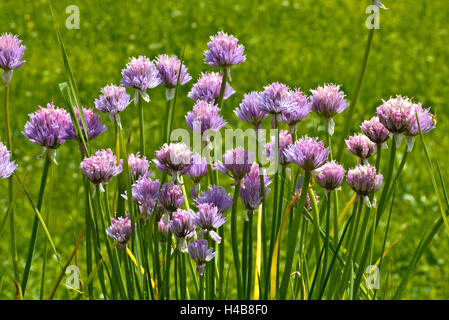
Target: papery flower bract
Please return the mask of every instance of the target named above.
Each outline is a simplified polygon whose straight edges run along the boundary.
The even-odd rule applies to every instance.
[[[340,85],[326,84],[323,86],[319,86],[315,89],[311,91],[312,95],[311,100],[312,106],[312,110],[321,116],[328,119],[333,117],[337,114],[343,112],[349,105],[345,98],[345,95],[343,91],[340,91]]]
[[[120,165],[117,165],[117,158],[113,153],[111,149],[103,149],[98,151],[90,157],[84,159],[81,163],[80,166],[84,174],[90,181],[96,185],[100,185],[100,189],[102,185],[110,183],[112,177],[116,176],[122,172],[122,162],[120,162]]]
[[[233,199],[231,195],[227,194],[226,190],[220,186],[215,185],[211,186],[210,185],[208,190],[201,193],[195,200],[196,204],[198,205],[202,204],[209,203],[217,207],[218,211],[222,213],[228,210],[232,207],[233,203]]]
[[[26,62],[22,60],[26,47],[20,43],[23,42],[18,37],[9,33],[3,33],[0,37],[0,68],[4,70],[2,77],[5,82],[5,86],[8,86],[10,81],[12,77],[13,70],[17,69]]]
[[[192,163],[187,172],[186,173],[187,176],[192,179],[194,183],[199,183],[202,178],[208,175],[208,170],[206,158],[202,157],[198,154],[194,154],[192,158]]]
[[[361,133],[357,133],[345,140],[347,147],[348,152],[360,158],[364,161],[376,152],[376,144],[369,139],[368,137]]]
[[[223,156],[223,162],[216,163],[216,167],[222,174],[229,174],[234,180],[239,181],[250,171],[252,163],[254,162],[254,154],[249,152],[241,147],[236,147],[238,148],[232,150],[228,150]]]
[[[169,174],[173,176],[179,174],[184,174],[189,168],[192,162],[192,152],[186,144],[181,142],[165,144],[159,150],[155,152],[157,158],[153,161],[156,163],[158,169],[162,172],[165,170]]]
[[[318,168],[326,162],[328,158],[329,152],[329,148],[324,148],[323,142],[317,140],[317,138],[311,138],[307,136],[301,138],[301,139],[290,145],[285,149],[284,154],[287,160],[287,161],[298,164],[302,168],[307,171],[311,171]]]
[[[193,111],[187,113],[185,117],[186,122],[189,129],[198,133],[203,134],[207,130],[219,130],[227,124],[219,114],[220,110],[217,106],[212,104],[205,101],[197,101],[193,107]]]
[[[112,218],[112,222],[111,226],[106,229],[107,235],[113,239],[117,240],[119,248],[127,248],[128,242],[132,235],[132,228],[130,218],[127,212],[125,219],[124,217]]]
[[[294,128],[297,124],[297,123],[306,118],[309,114],[311,110],[312,105],[309,100],[309,99],[300,89],[296,89],[292,94],[293,102],[292,106],[281,113],[281,118],[283,122],[287,124],[290,128]]]
[[[98,110],[103,113],[108,113],[111,120],[114,121],[119,121],[119,113],[125,109],[130,103],[130,96],[126,93],[126,89],[124,87],[112,85],[107,85],[101,90],[102,94],[98,99],[95,99],[95,105]]]
[[[316,181],[320,186],[329,191],[335,189],[341,185],[345,172],[345,170],[343,166],[339,164],[334,160],[329,162],[328,162],[316,170],[314,176]]]
[[[186,241],[190,239],[194,236],[195,226],[191,218],[193,211],[189,210],[177,209],[177,211],[173,213],[172,218],[169,224],[170,230],[175,236],[178,240],[178,245],[177,249],[182,252],[187,252],[187,243]]]
[[[249,123],[253,125],[255,129],[260,129],[262,121],[266,118],[268,114],[263,111],[259,108],[258,100],[259,92],[251,92],[245,95],[239,107],[234,110],[234,112],[241,121]]]
[[[102,133],[107,130],[107,127],[102,123],[98,114],[94,113],[92,109],[88,109],[82,106],[82,109],[85,120],[87,131],[87,136],[90,141],[96,138]],[[67,140],[74,139],[78,139],[73,121],[71,121],[66,130],[66,134],[64,138]],[[86,137],[83,126],[81,117],[77,107],[75,107],[75,113],[82,133],[86,139]]]
[[[17,167],[17,166],[14,161],[11,161],[11,154],[8,150],[6,146],[1,142],[0,143],[0,179],[4,179],[10,177],[13,173]]]
[[[214,205],[209,203],[197,205],[198,213],[193,213],[191,217],[193,222],[195,226],[201,229],[200,234],[207,233],[215,242],[220,243],[222,238],[213,230],[222,226],[226,221],[226,220]]]
[[[71,119],[70,116],[66,110],[55,106],[53,102],[48,104],[46,108],[39,107],[39,109],[33,114],[29,114],[29,120],[26,124],[23,133],[28,140],[35,144],[52,149],[56,149],[63,143],[66,141],[66,132],[71,123]]]
[[[383,177],[381,174],[377,174],[375,167],[368,164],[364,165],[359,165],[354,168],[349,170],[346,177],[346,181],[349,186],[358,194],[363,197],[370,195],[374,191],[380,189],[382,183]]]
[[[369,120],[364,121],[361,125],[361,131],[373,142],[377,144],[382,144],[388,140],[389,138],[389,132],[381,122],[380,122],[378,117],[374,117]]]
[[[278,82],[271,83],[271,85],[264,87],[264,91],[259,94],[258,99],[258,106],[260,110],[268,114],[280,114],[286,111],[290,108],[292,108],[295,103],[293,98],[293,94],[287,86]]]
[[[219,73],[215,72],[206,72],[201,74],[200,78],[188,94],[189,98],[195,101],[201,100],[213,103],[219,98],[221,89],[222,77]],[[223,98],[224,99],[230,98],[229,97],[236,92],[231,88],[227,82]]]
[[[128,164],[132,178],[136,181],[141,177],[148,173],[149,163],[145,156],[141,156],[139,152],[135,153],[137,154],[130,153],[128,156]]]
[[[165,183],[162,187],[159,194],[159,201],[162,206],[169,212],[173,212],[182,206],[184,202],[184,198],[181,187],[172,183]]]
[[[264,175],[265,194],[263,196],[261,189],[261,185],[259,167],[258,163],[254,163],[251,167],[251,169],[245,176],[242,180],[239,192],[240,197],[243,203],[247,209],[253,210],[257,209],[262,201],[263,197],[267,198],[269,194],[270,190],[267,186],[272,182],[267,175]]]
[[[159,198],[160,181],[156,180],[152,180],[148,174],[140,177],[131,187],[132,191],[133,201],[140,205],[140,212],[145,212],[149,215],[151,215],[154,209],[155,205]]]
[[[379,120],[388,130],[394,134],[398,134],[403,133],[407,130],[410,119],[413,117],[415,108],[413,103],[409,98],[398,95],[396,98],[390,98],[388,101],[382,100],[382,105],[377,108],[377,115]]]
[[[238,39],[233,36],[220,31],[215,35],[210,37],[211,41],[207,44],[209,49],[204,52],[205,57],[204,61],[207,64],[214,67],[228,67],[232,65],[237,65],[243,62],[247,58],[243,54],[244,50],[244,46],[238,43]]]
[[[139,90],[143,92],[150,88],[154,88],[161,83],[161,79],[159,77],[159,73],[154,64],[150,59],[144,56],[139,56],[138,58],[132,57],[130,61],[122,71],[122,76],[121,85],[127,88],[134,88]]]
[[[178,77],[178,73],[181,65],[181,61],[175,56],[170,56],[166,54],[162,54],[156,57],[156,67],[159,74],[159,78],[162,85],[169,89],[175,88],[177,81]],[[187,71],[189,69],[183,64],[181,68],[181,73],[179,77],[179,85],[181,86],[189,82],[192,78]]]
[[[192,260],[196,261],[196,270],[199,275],[203,276],[206,263],[214,258],[216,254],[213,248],[208,248],[208,240],[198,239],[188,245],[188,252]]]
[[[292,143],[292,136],[285,130],[280,130],[279,133],[279,159],[278,159],[280,164],[287,164],[288,162],[284,153],[287,147],[291,145]],[[273,136],[271,138],[271,142],[266,144],[265,146],[266,152],[265,150],[265,154],[271,162],[276,160],[275,148],[276,150],[276,138],[277,137]]]

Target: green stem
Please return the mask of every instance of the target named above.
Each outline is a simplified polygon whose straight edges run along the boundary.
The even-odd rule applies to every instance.
[[[238,299],[242,299],[242,277],[240,267],[241,269],[240,263],[239,252],[237,238],[237,206],[240,187],[240,181],[238,181],[235,187],[234,193],[232,210],[231,215],[231,233],[232,245],[234,260],[236,275],[237,279],[237,283]]]
[[[221,85],[220,89],[220,93],[218,98],[216,101],[216,105],[217,105],[219,109],[221,109],[223,102],[224,95],[226,87],[227,77],[228,79],[228,73],[225,67],[222,70],[223,72]]]
[[[21,285],[22,291],[23,296],[25,296],[25,292],[30,271],[31,267],[32,260],[34,252],[39,222],[37,215],[35,215],[33,223],[32,231],[29,245],[27,258]],[[45,161],[43,169],[42,175],[36,208],[40,213],[42,206],[48,173],[51,163],[50,156],[46,153]]]
[[[169,139],[169,130],[168,126],[169,122],[170,110],[171,100],[167,100],[166,103],[166,116],[164,130],[164,138],[163,142],[168,143]]]
[[[140,133],[140,151],[141,151],[143,156],[146,155],[145,149],[145,145],[144,118],[143,101],[142,97],[139,97],[138,104],[139,109],[139,113]]]

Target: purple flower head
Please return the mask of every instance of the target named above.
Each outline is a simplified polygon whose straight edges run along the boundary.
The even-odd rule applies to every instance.
[[[130,61],[122,71],[122,76],[121,85],[127,88],[134,88],[139,90],[143,92],[149,88],[153,88],[160,84],[161,80],[157,69],[153,62],[148,58],[144,56],[139,56],[138,58],[132,57]]]
[[[130,96],[126,93],[126,89],[124,87],[112,85],[106,85],[101,91],[102,95],[100,95],[98,99],[95,100],[95,105],[98,110],[103,113],[108,113],[111,120],[114,121],[119,120],[118,114],[126,108],[130,103]]]
[[[167,173],[173,176],[179,174],[184,174],[189,168],[192,162],[192,152],[188,146],[181,142],[176,143],[164,144],[156,153],[156,158],[158,158],[153,161],[156,163],[158,169],[161,171],[167,170]]]
[[[52,102],[48,104],[46,108],[41,107],[33,114],[29,114],[29,120],[26,124],[23,133],[26,138],[33,143],[38,145],[52,149],[56,149],[67,140],[65,138],[67,129],[71,123],[70,115],[64,109],[56,107]]]
[[[410,119],[414,116],[414,105],[409,98],[398,95],[396,98],[391,98],[387,101],[381,100],[383,101],[382,105],[377,108],[377,115],[379,120],[388,130],[394,134],[404,133],[408,128],[409,123]]]
[[[167,236],[170,229],[170,222],[169,218],[166,222],[164,218],[161,218],[158,223],[158,230],[163,236]]]
[[[251,166],[251,170],[246,174],[242,181],[239,193],[243,203],[247,209],[253,210],[257,209],[262,201],[263,195],[261,191],[260,175],[259,171],[259,167],[256,163]],[[268,176],[264,175],[265,197],[268,197],[270,190],[267,186],[271,183],[271,181]]]
[[[215,242],[220,243],[222,238],[213,230],[222,226],[226,221],[226,220],[214,205],[209,203],[208,203],[198,205],[199,212],[192,214],[191,218],[196,227],[202,229],[199,234],[207,233]]]
[[[159,76],[162,85],[169,89],[175,88],[177,82],[179,69],[182,62],[175,56],[169,56],[165,54],[157,56],[156,62],[156,66]],[[181,68],[181,72],[179,81],[179,85],[183,85],[189,82],[192,78],[187,71],[187,67],[183,64]]]
[[[169,223],[170,230],[175,236],[179,240],[178,245],[178,250],[182,252],[187,252],[187,245],[186,241],[194,237],[195,226],[191,218],[193,211],[189,210],[177,209],[177,211],[173,213],[171,221]]]
[[[110,227],[106,229],[107,235],[113,239],[117,240],[119,248],[127,248],[128,242],[132,235],[132,228],[130,218],[127,212],[125,219],[124,217],[112,218],[112,223]]]
[[[96,185],[102,185],[110,183],[112,177],[116,176],[122,172],[122,162],[120,162],[120,165],[117,165],[117,159],[110,148],[106,150],[102,149],[97,151],[96,153],[88,158],[84,158],[80,165],[84,175]]]
[[[345,168],[334,160],[326,163],[315,171],[315,179],[320,186],[329,191],[335,189],[341,185],[345,172]]]
[[[353,169],[349,170],[346,177],[346,181],[349,186],[358,194],[363,197],[367,196],[376,190],[380,189],[382,183],[383,177],[381,174],[376,174],[376,168],[368,164],[364,165],[358,165]]]
[[[345,140],[347,147],[348,152],[360,158],[364,161],[365,160],[375,153],[376,149],[376,144],[369,139],[368,137],[361,133],[357,133]]]
[[[327,161],[329,153],[329,148],[324,148],[323,142],[317,140],[317,138],[310,138],[306,136],[290,145],[285,149],[284,154],[288,162],[296,163],[306,171],[311,171],[320,167]]]
[[[0,178],[3,179],[10,177],[17,167],[17,166],[14,161],[11,161],[11,154],[6,147],[1,141],[0,144]]]
[[[222,213],[228,210],[232,207],[233,203],[233,199],[231,195],[227,194],[226,190],[223,187],[214,185],[216,186],[210,186],[208,190],[201,193],[200,196],[195,199],[197,205],[205,204],[209,203],[217,207],[218,212]]]
[[[92,140],[99,136],[102,133],[108,129],[101,121],[98,114],[94,113],[92,109],[88,109],[82,106],[83,113],[85,120],[89,140]],[[77,139],[74,125],[72,120],[66,129],[65,140]],[[81,131],[85,139],[86,137],[81,118],[79,113],[78,108],[75,107],[75,111],[77,118]]]
[[[223,157],[223,163],[219,162],[216,167],[221,173],[225,174],[229,174],[234,180],[239,181],[250,171],[252,163],[254,162],[254,154],[249,152],[241,147],[237,147],[236,149],[230,150],[225,153]]]
[[[132,191],[133,201],[138,204],[139,204],[141,212],[145,212],[149,215],[151,215],[154,209],[156,203],[159,198],[159,194],[160,182],[157,180],[152,180],[149,175],[144,175],[139,178],[132,186]]]
[[[196,270],[199,275],[203,276],[206,263],[214,258],[216,254],[213,248],[208,248],[208,240],[198,239],[188,245],[188,252],[192,260],[196,261]]]
[[[136,181],[141,177],[147,174],[149,166],[149,162],[144,155],[141,157],[139,152],[135,154],[130,153],[128,156],[128,164],[130,171],[132,177],[133,177],[134,181]]]
[[[159,200],[160,204],[164,207],[166,211],[171,212],[175,211],[183,205],[184,201],[184,197],[182,193],[182,189],[181,186],[170,183],[165,183],[162,187],[159,194]]]
[[[389,139],[389,132],[380,121],[378,117],[374,117],[369,120],[364,121],[360,127],[362,132],[373,142],[377,144],[381,144],[385,142]]]
[[[243,99],[239,107],[234,110],[234,112],[241,121],[249,123],[253,125],[255,129],[260,129],[262,121],[266,118],[268,114],[264,112],[259,108],[258,99],[259,93],[254,91],[247,94],[245,94]]]
[[[414,104],[415,110],[409,119],[407,126],[407,131],[406,129],[405,135],[410,136],[415,136],[419,134],[418,122],[415,115],[418,115],[419,124],[422,132],[424,134],[430,131],[435,128],[435,117],[430,112],[430,108],[426,109],[422,108],[421,104]]]
[[[268,114],[280,114],[286,111],[294,106],[295,102],[293,98],[293,95],[289,88],[285,85],[277,82],[275,82],[270,85],[265,87],[263,92],[260,93],[258,97],[258,105],[260,110]]]
[[[199,183],[202,178],[203,177],[208,175],[208,170],[206,158],[202,157],[198,154],[194,154],[192,159],[192,163],[187,172],[186,173],[187,176],[192,179],[194,183]]]
[[[245,61],[246,57],[243,53],[244,51],[244,46],[238,43],[238,39],[221,31],[215,35],[210,37],[211,41],[207,44],[209,49],[204,52],[205,58],[204,60],[206,64],[215,67],[228,67],[232,65],[237,65]]]
[[[185,117],[188,128],[193,131],[203,134],[207,130],[220,130],[227,123],[223,119],[219,114],[220,110],[217,106],[212,104],[205,101],[197,101],[193,107],[193,111],[187,113]]]
[[[296,126],[296,124],[307,117],[311,110],[312,105],[310,102],[308,97],[302,93],[301,89],[297,89],[293,92],[292,97],[294,102],[291,107],[282,112],[281,117],[282,121],[292,127]]]
[[[285,130],[280,130],[279,133],[279,163],[284,165],[288,163],[284,152],[288,146],[289,147],[292,143],[292,136]],[[273,136],[271,138],[271,142],[266,144],[265,147],[266,151],[265,154],[270,160],[271,161],[276,161],[275,156],[276,138],[277,137]]]
[[[315,90],[311,90],[312,95],[311,100],[312,106],[312,110],[322,117],[327,118],[332,118],[337,114],[343,112],[349,105],[345,98],[345,95],[343,91],[340,91],[340,85],[326,84],[323,86],[318,86]]]
[[[201,77],[191,90],[188,95],[189,98],[195,101],[201,100],[213,103],[219,98],[222,80],[222,76],[216,72],[204,72],[206,73],[201,73]],[[236,92],[227,84],[226,85],[223,100],[228,98]]]
[[[22,60],[26,47],[21,44],[22,42],[17,36],[7,33],[3,33],[0,37],[0,66],[4,71],[2,77],[5,81],[5,85],[8,86],[12,76],[12,71],[18,68],[26,62]]]

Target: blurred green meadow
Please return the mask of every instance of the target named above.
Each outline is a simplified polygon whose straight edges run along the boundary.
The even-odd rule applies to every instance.
[[[187,94],[201,72],[213,69],[203,63],[203,54],[210,36],[221,30],[235,35],[245,47],[246,61],[232,69],[232,86],[237,92],[224,102],[222,113],[231,128],[249,128],[232,113],[246,92],[257,90],[276,80],[307,91],[321,84],[330,82],[340,84],[351,101],[359,72],[368,33],[365,27],[367,0],[308,0],[260,1],[128,0],[118,1],[54,0],[54,8],[69,55],[82,102],[92,108],[101,88],[110,83],[119,84],[121,72],[131,56],[144,55],[153,58],[160,53],[181,54],[185,45],[185,63],[194,80],[179,89],[173,128],[187,128],[183,116],[194,106]],[[413,97],[437,115],[437,129],[425,136],[426,142],[438,158],[445,180],[449,179],[449,150],[447,102],[449,95],[449,2],[445,0],[424,1],[416,0],[384,0],[387,11],[381,11],[380,28],[375,33],[366,73],[350,132],[356,132],[362,120],[371,118],[381,100],[397,94]],[[41,148],[29,142],[21,133],[30,113],[52,100],[58,105],[65,106],[57,84],[67,81],[47,0],[0,0],[0,31],[18,34],[27,48],[24,57],[26,64],[14,73],[10,88],[11,120],[15,158],[19,166],[17,173],[22,177],[31,169],[26,186],[36,200],[43,161],[35,158],[41,153]],[[435,195],[429,177],[421,142],[417,139],[416,144],[398,184],[387,247],[399,239],[388,254],[380,274],[383,281],[388,277],[388,285],[383,282],[380,289],[389,298],[398,284],[424,231],[440,216]],[[64,262],[69,255],[84,225],[83,192],[79,153],[75,142],[71,141],[58,148],[58,165],[54,169],[53,193],[45,202],[43,213],[51,212],[49,228]],[[449,299],[449,236],[443,226],[418,264],[404,297],[411,299]],[[165,113],[165,92],[161,86],[149,91],[152,100],[145,110],[147,148],[150,159],[161,143]],[[34,212],[22,193],[15,209],[17,244],[20,268],[24,267]],[[9,229],[7,225],[0,237],[0,300],[15,297],[9,240]],[[26,296],[37,298],[39,294],[43,236],[40,229],[35,257]],[[125,130],[133,129],[131,151],[138,146],[138,109],[131,105],[121,116]],[[302,134],[308,133],[324,137],[324,127],[317,115],[310,115],[298,130]],[[102,120],[110,129],[93,142],[93,148],[113,147],[114,135],[112,124],[107,116],[102,115]],[[80,30],[65,29],[66,8],[71,4],[80,8]],[[55,259],[49,259],[46,291],[50,290],[59,269]],[[1,181],[0,196],[0,213],[2,218],[7,205],[7,181]],[[345,115],[335,117],[336,128],[334,148],[341,135]],[[55,298],[71,298],[70,292],[61,285]],[[345,153],[344,163],[346,168],[355,165],[354,159]],[[76,258],[82,266],[85,250],[81,245]],[[0,138],[4,141],[4,123],[0,120]],[[379,232],[376,246],[381,247],[383,231]],[[0,96],[4,97],[4,88],[0,85]],[[381,223],[381,231],[385,229],[385,218]],[[85,270],[81,269],[81,278],[86,278]],[[402,148],[397,159],[401,159]]]

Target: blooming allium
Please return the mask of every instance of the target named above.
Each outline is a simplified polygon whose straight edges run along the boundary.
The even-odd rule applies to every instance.
[[[92,109],[89,109],[82,107],[83,113],[84,116],[89,140],[92,140],[99,136],[102,133],[108,129],[101,121],[98,114],[94,113]],[[64,138],[67,140],[73,139],[77,139],[74,125],[72,120],[66,129],[66,134]],[[85,138],[86,138],[83,125],[82,120],[79,113],[78,108],[75,107],[75,112],[81,131]]]
[[[189,129],[202,134],[207,130],[219,130],[227,124],[219,114],[220,110],[217,106],[212,104],[205,101],[197,101],[193,107],[193,111],[187,113],[185,117],[187,125]]]
[[[29,121],[26,123],[24,131],[22,132],[27,139],[35,144],[52,149],[58,148],[61,144],[65,142],[67,128],[71,125],[71,119],[69,114],[64,109],[56,107],[53,102],[48,104],[46,108],[39,107],[39,109],[33,114],[29,114]]]
[[[294,106],[295,102],[293,98],[293,95],[289,88],[285,85],[277,82],[275,82],[270,85],[265,87],[263,92],[260,93],[258,97],[258,105],[260,110],[266,113],[271,114],[280,114],[286,111]]]
[[[156,163],[158,169],[161,171],[167,170],[167,173],[173,176],[180,174],[184,174],[189,168],[191,164],[192,160],[192,152],[188,146],[181,142],[176,143],[164,144],[156,153],[156,158],[158,158],[153,161]]]
[[[362,132],[373,142],[379,145],[384,143],[388,140],[389,136],[389,132],[380,121],[378,117],[374,117],[369,120],[364,121],[360,127]]]
[[[424,109],[422,108],[421,104],[415,104],[415,109],[407,124],[407,129],[405,133],[406,136],[415,136],[419,134],[419,127],[420,127],[423,134],[428,132],[435,128],[435,117],[430,112],[430,108]],[[418,115],[419,124],[418,128],[418,122],[415,115]]]
[[[151,215],[154,209],[156,203],[159,198],[159,194],[160,182],[157,180],[152,180],[149,175],[144,175],[139,178],[131,187],[132,191],[133,201],[138,204],[139,204],[141,212],[145,212],[149,215]]]
[[[108,228],[106,230],[108,236],[118,241],[118,246],[121,248],[127,248],[128,242],[132,235],[132,228],[130,218],[127,212],[125,219],[124,217],[112,218],[112,225]]]
[[[132,57],[130,61],[122,71],[122,76],[121,85],[127,88],[135,88],[143,99],[148,102],[149,101],[149,97],[145,92],[147,89],[156,87],[161,83],[161,79],[159,77],[159,73],[154,63],[148,58],[144,56],[139,56],[138,58]],[[136,95],[137,99],[140,96]]]
[[[208,203],[198,205],[199,212],[192,214],[191,218],[196,227],[198,227],[201,229],[200,234],[207,233],[215,242],[220,243],[222,238],[213,230],[222,226],[226,221],[226,220],[214,205],[209,203]]]
[[[379,120],[388,130],[394,134],[399,134],[403,133],[407,130],[409,123],[410,119],[413,117],[415,108],[413,103],[409,98],[398,95],[396,98],[391,98],[387,101],[383,101],[382,105],[377,108],[377,115]]]
[[[234,110],[234,112],[241,121],[249,123],[253,125],[255,129],[260,129],[262,121],[266,118],[268,114],[263,111],[259,107],[258,100],[259,92],[251,92],[245,95],[239,107]]]
[[[359,165],[352,169],[348,171],[346,178],[347,183],[359,196],[363,197],[365,202],[368,201],[366,205],[370,206],[369,201],[367,197],[369,195],[374,191],[380,189],[382,183],[383,177],[380,173],[378,175],[376,172],[376,168],[368,164],[366,165]]]
[[[188,252],[190,256],[196,263],[196,270],[199,275],[203,276],[206,263],[214,258],[216,254],[213,248],[208,248],[208,240],[198,239],[188,245]]]
[[[327,161],[329,153],[329,148],[324,148],[323,142],[317,140],[317,138],[310,138],[306,136],[286,148],[284,154],[288,162],[296,163],[306,171],[311,171],[320,167]]]
[[[162,218],[161,218],[158,223],[158,230],[163,236],[167,236],[170,228],[169,226],[170,222],[170,220],[166,221]]]
[[[279,163],[284,165],[288,163],[284,152],[288,146],[292,145],[292,136],[285,130],[280,130],[279,133]],[[265,146],[266,150],[265,154],[270,160],[271,161],[276,161],[275,157],[276,137],[274,136],[271,137],[271,142],[266,144]]]
[[[340,90],[340,85],[326,84],[324,86],[320,86],[313,90],[311,90],[312,95],[311,100],[312,106],[312,110],[322,117],[327,118],[332,118],[337,114],[343,112],[349,105],[346,100],[344,92]]]
[[[314,175],[316,181],[320,186],[329,191],[335,189],[341,185],[345,172],[344,167],[333,160],[333,161],[325,163],[325,164],[316,170]]]
[[[112,177],[116,176],[122,172],[122,163],[119,165],[117,165],[117,159],[110,148],[106,150],[102,149],[97,151],[96,153],[88,158],[84,158],[80,165],[84,175],[96,185],[99,185],[101,190],[102,185],[110,183]]]
[[[17,166],[14,161],[11,161],[11,154],[7,149],[5,145],[1,142],[0,143],[0,178],[3,179],[10,177],[17,167]]]
[[[159,194],[159,200],[160,204],[164,207],[166,211],[171,212],[175,211],[183,205],[184,201],[184,197],[182,193],[182,189],[181,186],[170,183],[165,183],[162,187]]]
[[[219,73],[215,72],[206,72],[201,74],[200,78],[188,94],[189,98],[195,101],[201,100],[213,103],[219,98],[221,89],[222,77]],[[228,98],[236,92],[227,84],[226,85],[223,100]]]
[[[149,163],[145,156],[141,157],[139,152],[138,151],[135,155],[131,153],[128,156],[128,164],[130,171],[132,177],[133,177],[134,181],[136,181],[141,177],[145,175],[148,171],[149,165]]]
[[[250,210],[254,210],[258,208],[263,199],[263,195],[261,191],[260,175],[259,170],[259,165],[255,163],[251,167],[251,169],[245,176],[242,180],[241,186],[239,192],[239,194],[245,207]],[[264,175],[265,198],[269,196],[270,189],[266,187],[271,183],[271,181],[268,176]]]
[[[223,156],[223,163],[219,162],[216,167],[221,173],[225,174],[229,174],[234,180],[239,181],[250,171],[252,164],[254,160],[254,154],[249,152],[241,147],[237,147],[236,149],[230,150],[226,152]]]
[[[156,66],[161,82],[161,84],[167,88],[175,88],[177,83],[179,69],[182,62],[175,56],[169,56],[165,54],[161,54],[156,59]],[[192,78],[187,71],[187,67],[183,64],[181,68],[181,73],[179,77],[179,85],[183,85],[189,82]]]
[[[119,113],[125,109],[130,103],[130,96],[126,93],[126,89],[124,87],[112,85],[107,85],[101,90],[102,94],[99,99],[95,99],[95,105],[98,110],[103,113],[108,113],[111,120],[119,123]]]
[[[5,85],[8,86],[11,79],[13,70],[18,68],[26,62],[22,60],[26,47],[21,44],[22,42],[17,36],[7,33],[3,33],[0,37],[0,68],[4,70],[2,77],[5,81]]]
[[[373,154],[375,153],[376,149],[376,144],[373,142],[366,136],[363,134],[359,133],[350,137],[345,141],[347,146],[348,152],[362,159],[362,163]]]
[[[238,39],[221,31],[215,35],[210,37],[211,41],[207,43],[209,50],[204,51],[205,58],[204,60],[206,64],[215,67],[228,67],[232,65],[237,65],[243,62],[246,58],[244,54],[244,46],[238,43]]]
[[[191,216],[193,215],[193,211],[189,210],[177,209],[177,211],[173,213],[171,221],[169,223],[170,230],[175,236],[178,240],[178,250],[182,252],[187,252],[187,245],[186,241],[190,239],[194,236],[195,226],[192,220]]]
[[[291,107],[287,109],[281,113],[281,118],[283,122],[290,126],[288,127],[292,129],[297,125],[298,121],[299,122],[307,117],[311,110],[312,105],[310,102],[308,96],[304,95],[300,89],[297,89],[293,92],[292,97],[294,102]]]
[[[206,158],[202,157],[198,154],[194,154],[192,159],[192,163],[187,172],[186,173],[187,176],[192,179],[194,183],[199,183],[202,178],[203,177],[208,175],[208,171]]]
[[[227,194],[226,190],[223,187],[214,185],[215,186],[210,186],[208,190],[201,193],[200,196],[195,199],[197,205],[205,204],[209,203],[217,207],[218,212],[222,213],[228,210],[232,207],[233,203],[233,199],[231,195]]]

